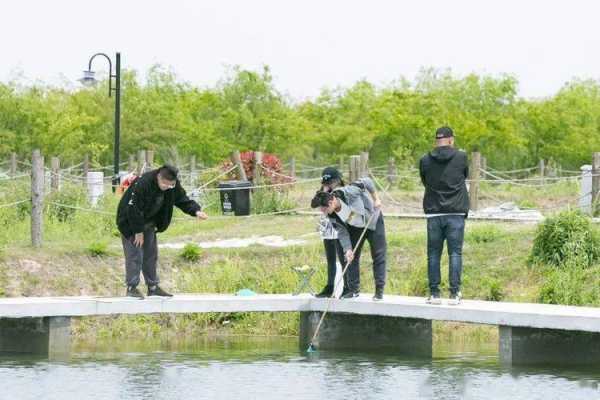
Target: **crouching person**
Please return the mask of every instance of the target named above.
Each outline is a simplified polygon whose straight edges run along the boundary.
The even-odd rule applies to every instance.
[[[327,216],[323,215],[319,223],[318,230],[324,245],[325,254],[327,263],[327,282],[324,288],[315,296],[319,298],[331,297],[334,293],[336,287],[339,283],[335,281],[337,270],[337,262],[338,258],[342,265],[345,257],[341,246],[338,239],[338,233],[333,224]],[[317,204],[314,208],[318,207]]]
[[[158,250],[156,233],[165,231],[170,224],[173,212],[173,206],[177,207],[187,214],[203,220],[208,216],[202,211],[200,205],[188,198],[177,177],[178,170],[168,164],[155,170],[149,171],[138,178],[128,187],[120,201],[117,214],[117,223],[121,236],[125,259],[126,279],[127,291],[125,295],[142,299],[144,297],[137,287],[140,282],[140,271],[143,275],[145,283],[148,287],[147,296],[173,296],[158,286],[159,282],[157,271]]]
[[[373,299],[377,301],[382,300],[386,281],[386,256],[387,248],[383,216],[378,208],[375,208],[371,199],[367,193],[369,184],[363,180],[347,186],[337,186],[337,182],[328,182],[334,186],[330,192],[321,191],[316,194],[311,203],[312,208],[319,208],[330,220],[338,234],[338,241],[344,252],[344,265],[349,264],[344,280],[344,290],[341,298],[354,298],[359,296],[360,290],[360,274],[359,267],[361,253],[365,240],[369,241],[373,263],[373,270],[375,281],[375,293]],[[335,176],[339,176],[336,170]]]

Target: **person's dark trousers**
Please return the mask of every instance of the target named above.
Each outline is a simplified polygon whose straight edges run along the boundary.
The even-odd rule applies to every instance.
[[[149,286],[157,285],[160,282],[157,274],[157,269],[158,249],[156,237],[156,230],[154,225],[147,225],[144,229],[144,241],[143,245],[140,249],[134,245],[134,235],[126,239],[122,234],[121,236],[125,257],[126,281],[127,286],[138,286],[140,282],[140,272],[143,273],[145,283]]]
[[[385,233],[385,228],[383,215],[381,213],[377,221],[375,231],[367,230],[354,255],[354,258],[350,265],[346,274],[345,289],[356,292],[360,292],[360,274],[359,267],[362,250],[365,240],[369,242],[373,264],[373,273],[376,287],[384,288],[386,280],[386,261],[387,245]],[[351,241],[353,248],[356,246],[364,228],[360,228],[349,226],[349,232]]]
[[[343,268],[344,264],[344,255],[343,250],[337,239],[325,239],[323,240],[327,262],[327,286],[334,286],[335,282],[336,270],[336,262],[338,257]]]
[[[462,267],[462,251],[464,239],[465,217],[461,215],[443,215],[434,217],[427,218],[427,240],[428,262],[428,274],[430,293],[439,295],[439,286],[441,282],[440,263],[444,242],[447,241],[447,246],[449,258],[449,282],[451,294],[455,294],[460,290]]]

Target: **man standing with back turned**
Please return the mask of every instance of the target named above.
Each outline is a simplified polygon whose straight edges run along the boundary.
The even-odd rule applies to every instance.
[[[441,304],[439,287],[441,279],[440,272],[440,261],[443,249],[444,241],[446,241],[449,255],[449,272],[450,294],[449,305],[459,305],[462,297],[460,290],[462,266],[462,250],[464,238],[465,221],[469,210],[469,198],[466,186],[466,180],[469,174],[467,156],[465,152],[456,150],[454,146],[454,134],[451,128],[445,126],[437,129],[435,148],[421,158],[419,167],[421,180],[425,188],[423,203],[424,212],[427,218],[427,237],[428,273],[430,296],[426,302],[433,304]]]

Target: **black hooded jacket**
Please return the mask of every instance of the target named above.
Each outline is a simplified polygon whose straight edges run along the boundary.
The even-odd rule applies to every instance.
[[[117,214],[117,224],[119,230],[127,239],[136,233],[143,232],[145,224],[152,222],[156,225],[157,232],[164,232],[170,224],[173,212],[173,206],[177,206],[185,213],[193,216],[202,209],[195,201],[188,198],[178,179],[174,188],[162,192],[157,181],[158,169],[147,172],[140,177],[124,192],[119,204]],[[164,196],[160,208],[156,209],[160,196]]]
[[[425,214],[430,214],[463,213],[467,216],[469,209],[469,198],[466,185],[466,180],[469,174],[467,157],[466,153],[449,146],[436,147],[436,148],[421,158],[419,167],[421,180],[425,188],[425,194],[423,200],[423,207]]]

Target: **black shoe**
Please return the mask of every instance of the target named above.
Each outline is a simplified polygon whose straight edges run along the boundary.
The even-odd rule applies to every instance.
[[[173,295],[165,291],[157,285],[156,285],[152,287],[148,286],[148,296],[154,296],[169,297],[173,297]]]
[[[144,297],[143,295],[136,286],[128,286],[127,289],[126,296],[140,299],[144,299]]]
[[[351,290],[345,290],[342,294],[340,298],[343,299],[350,299],[359,297],[359,292],[358,292]]]
[[[381,301],[383,300],[383,296],[384,288],[382,287],[377,287],[374,295],[373,298],[374,301]]]
[[[320,298],[324,298],[331,297],[333,293],[333,286],[331,285],[326,285],[321,292],[315,295],[315,297]]]

